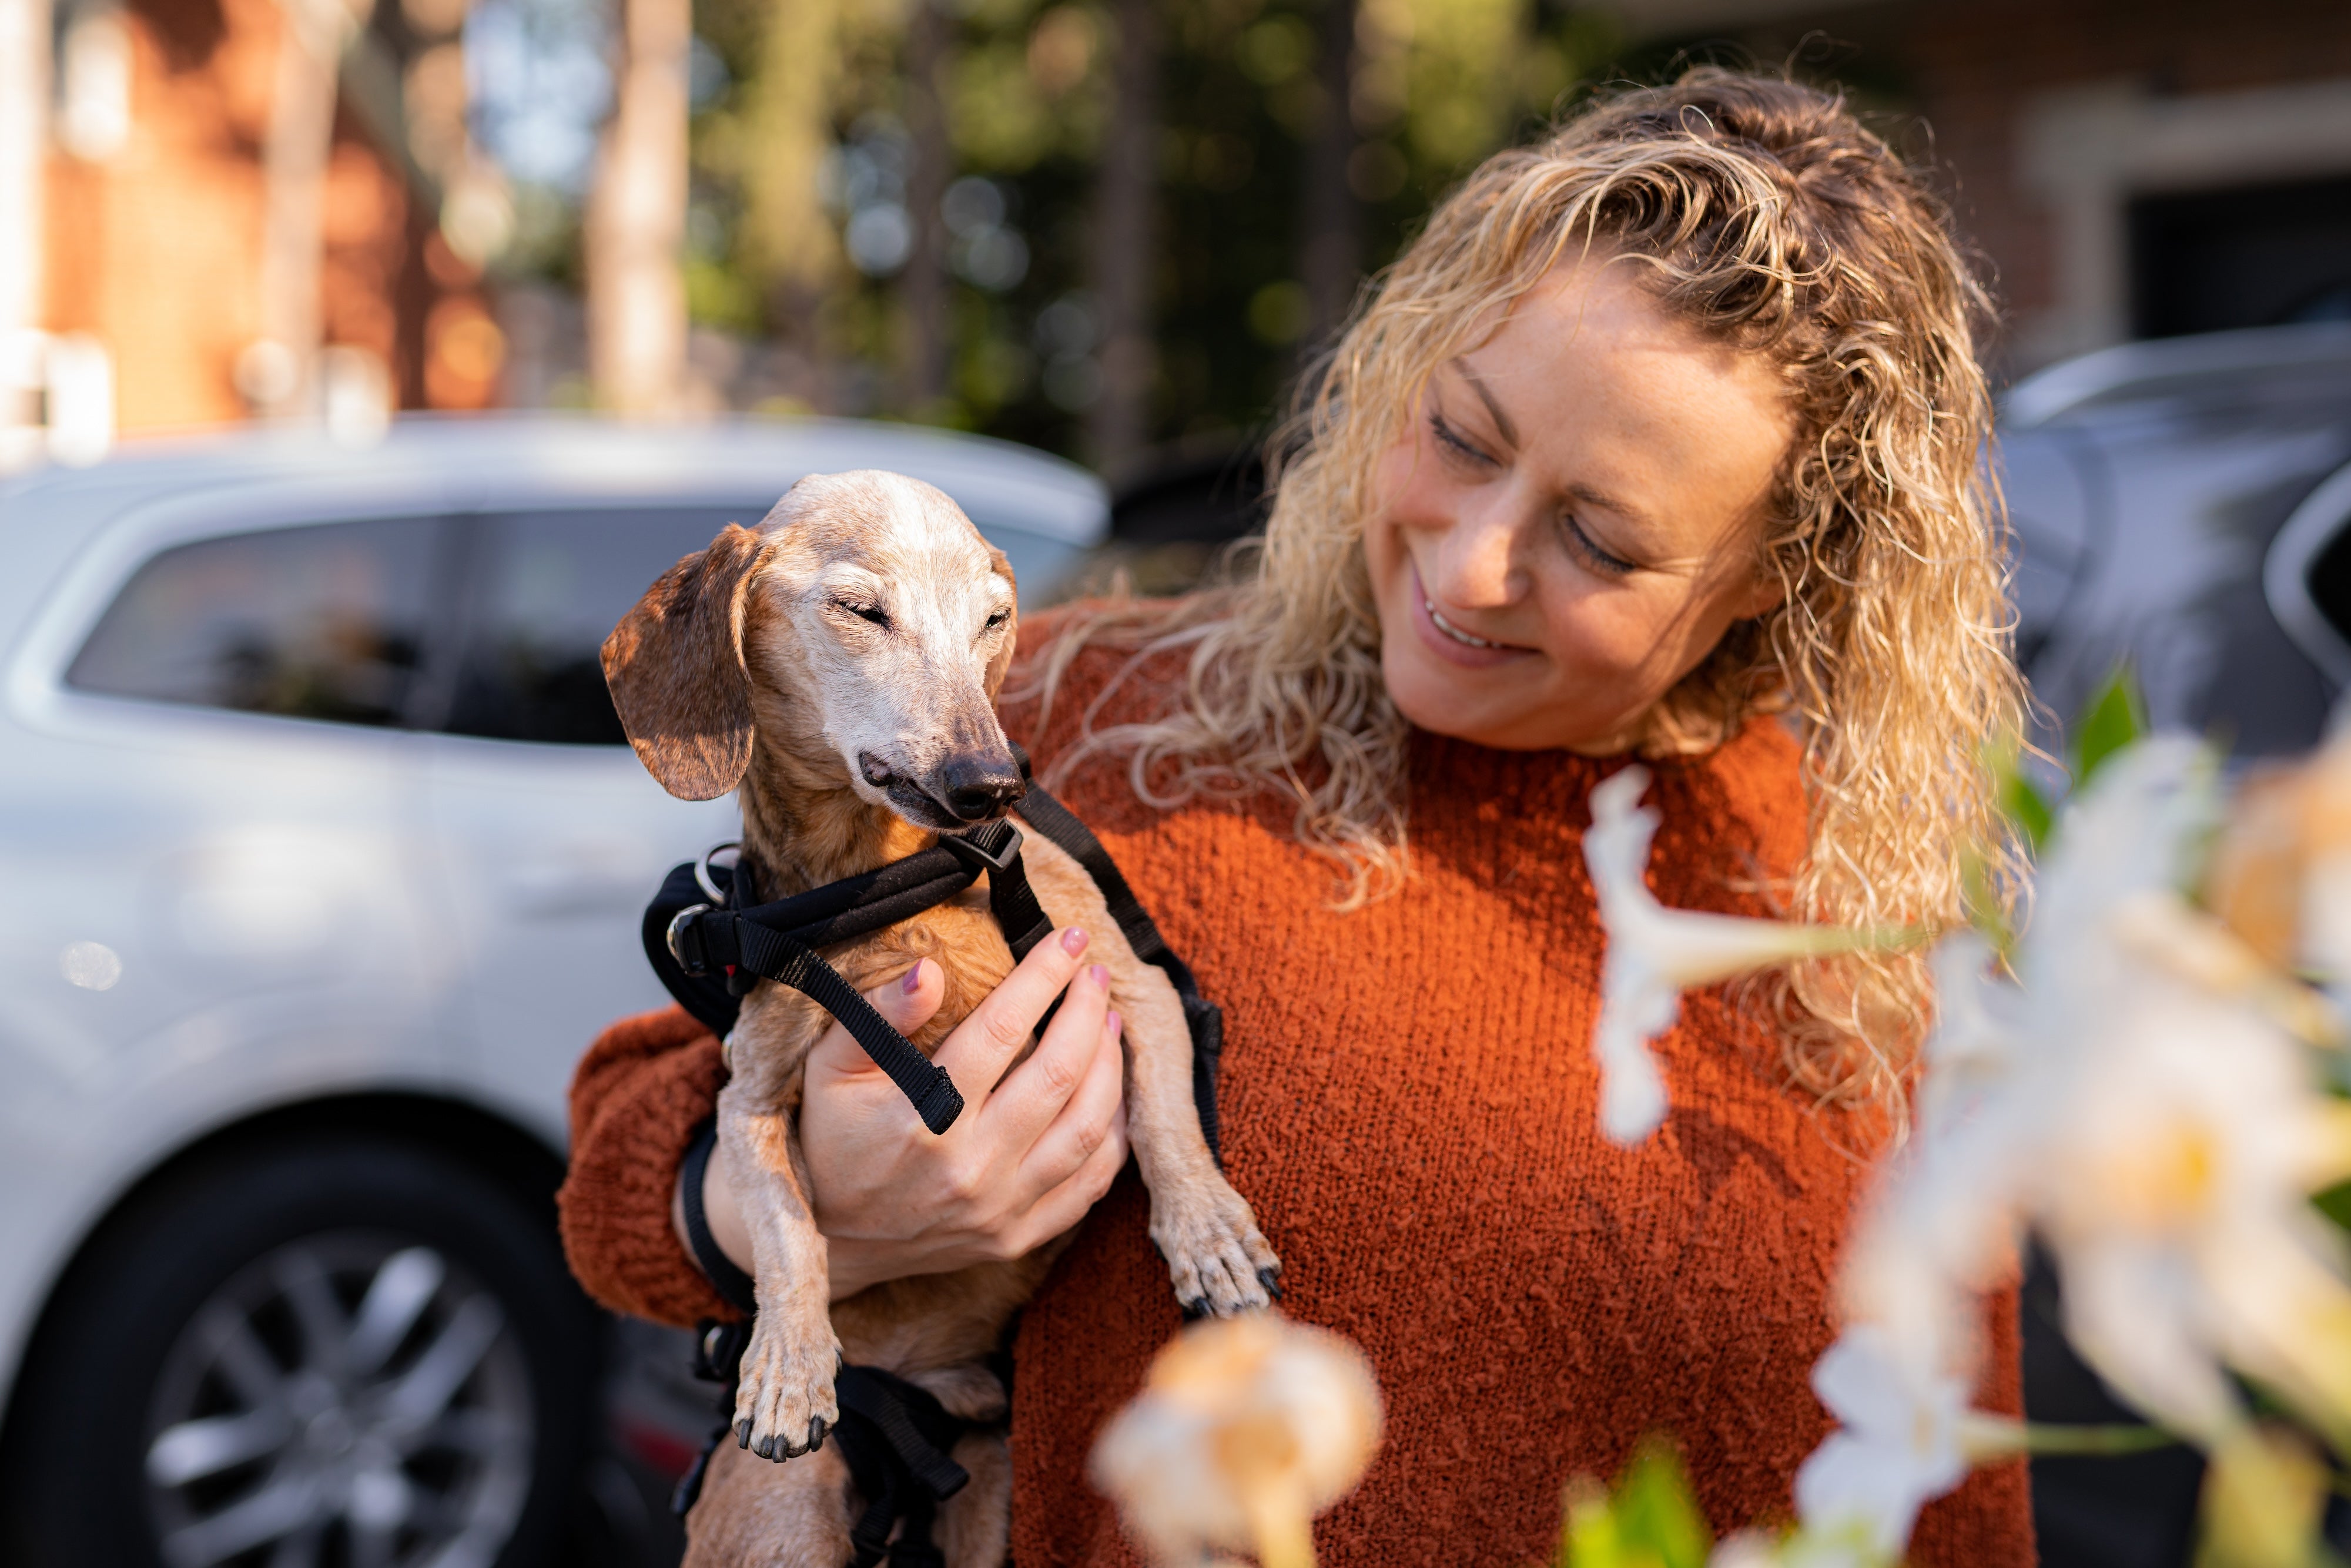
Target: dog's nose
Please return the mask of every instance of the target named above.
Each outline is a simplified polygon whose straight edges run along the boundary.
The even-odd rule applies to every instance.
[[[1025,795],[1026,786],[1008,755],[991,757],[982,754],[955,758],[941,768],[939,777],[943,801],[959,821],[976,822],[999,816]]]

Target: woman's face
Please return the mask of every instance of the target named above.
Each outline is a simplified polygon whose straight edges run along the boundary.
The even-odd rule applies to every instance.
[[[1759,355],[1722,346],[1670,317],[1640,287],[1631,268],[1592,261],[1556,269],[1484,345],[1440,366],[1415,418],[1378,466],[1384,507],[1369,527],[1365,548],[1382,625],[1384,680],[1400,712],[1423,729],[1505,749],[1561,747],[1602,756],[1633,747],[1650,707],[1712,650],[1732,622],[1768,611],[1781,595],[1763,573],[1760,545],[1764,509],[1794,433],[1795,418],[1770,365]]]

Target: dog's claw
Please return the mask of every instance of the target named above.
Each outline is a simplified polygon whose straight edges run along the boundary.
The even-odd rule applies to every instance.
[[[750,1448],[752,1422],[747,1417],[737,1424],[736,1434],[738,1438],[738,1448],[746,1449]]]
[[[1270,1298],[1276,1301],[1281,1300],[1283,1293],[1280,1284],[1280,1269],[1276,1268],[1259,1268],[1256,1272],[1257,1279]]]
[[[821,1416],[811,1418],[809,1441],[805,1452],[813,1452],[821,1448],[828,1431],[827,1422]]]
[[[1210,1305],[1206,1298],[1194,1298],[1180,1302],[1179,1306],[1183,1319],[1187,1322],[1196,1322],[1209,1315],[1211,1311]]]

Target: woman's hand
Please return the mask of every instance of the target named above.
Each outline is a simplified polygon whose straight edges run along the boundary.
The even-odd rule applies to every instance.
[[[902,1093],[836,1022],[808,1057],[799,1130],[817,1223],[828,1239],[831,1299],[840,1300],[883,1281],[1019,1257],[1074,1225],[1108,1187],[1127,1156],[1120,1020],[1108,1008],[1107,971],[1081,965],[1087,933],[1072,926],[1040,946],[940,1045],[934,1057],[964,1095],[966,1109],[945,1135],[930,1134]],[[904,978],[867,992],[867,998],[900,1032],[910,1033],[935,1014],[944,997],[944,975],[925,959]],[[712,1160],[705,1182],[705,1208],[714,1239],[731,1260],[749,1270],[750,1246],[734,1195]],[[1053,998],[1068,994],[1032,1056],[1006,1073]]]

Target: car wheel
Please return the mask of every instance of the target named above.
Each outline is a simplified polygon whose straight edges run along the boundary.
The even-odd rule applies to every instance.
[[[594,1419],[596,1322],[569,1278],[548,1217],[485,1175],[430,1150],[371,1137],[280,1146],[212,1164],[143,1196],[95,1242],[45,1318],[14,1402],[1,1476],[27,1564],[117,1563],[161,1568],[519,1568],[549,1560]]]

